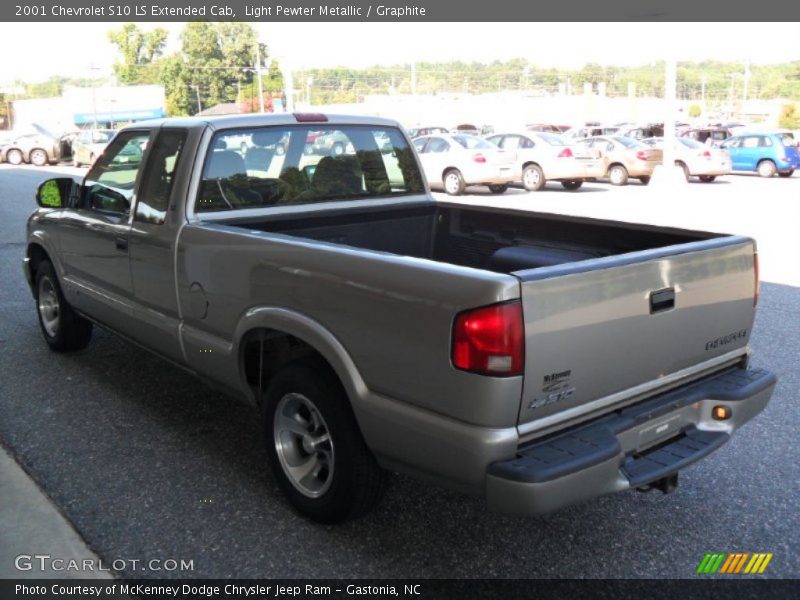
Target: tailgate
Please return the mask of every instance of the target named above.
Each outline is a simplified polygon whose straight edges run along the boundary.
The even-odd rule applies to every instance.
[[[687,381],[693,371],[715,366],[715,359],[729,364],[745,353],[754,317],[754,241],[741,237],[722,237],[708,240],[513,273],[520,278],[525,326],[525,354],[524,387],[519,419],[521,433],[548,427],[553,423],[576,418],[633,400],[676,380]]]

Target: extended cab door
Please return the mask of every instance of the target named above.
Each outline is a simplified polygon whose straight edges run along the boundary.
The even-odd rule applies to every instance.
[[[176,210],[185,204],[189,176],[182,164],[192,160],[185,152],[189,132],[182,128],[163,127],[159,130],[150,146],[147,161],[137,195],[129,241],[130,270],[133,287],[132,317],[137,325],[131,336],[141,343],[173,360],[184,362],[179,339],[179,315],[174,276],[174,249],[178,232],[184,220],[182,211]]]
[[[91,317],[125,334],[131,329],[130,310],[132,286],[128,260],[128,240],[132,206],[136,192],[145,149],[151,134],[150,130],[124,131],[117,135],[104,154],[89,171],[70,210],[65,211],[60,223],[59,234],[66,295],[71,304]]]

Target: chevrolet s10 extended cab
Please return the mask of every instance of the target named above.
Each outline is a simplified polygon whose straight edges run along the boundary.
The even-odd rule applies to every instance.
[[[290,114],[163,120],[133,125],[119,132],[82,181],[55,179],[44,182],[36,193],[39,207],[29,219],[24,270],[32,289],[44,338],[55,352],[85,348],[97,323],[259,407],[272,470],[292,504],[305,516],[331,523],[362,514],[380,499],[388,469],[408,473],[485,498],[492,509],[536,515],[603,494],[629,489],[675,489],[678,471],[716,450],[767,404],[777,379],[769,372],[748,367],[750,335],[759,291],[755,241],[745,237],[437,202],[430,195],[409,138],[395,122],[376,118]],[[305,154],[307,135],[321,132],[349,140],[337,157]]]

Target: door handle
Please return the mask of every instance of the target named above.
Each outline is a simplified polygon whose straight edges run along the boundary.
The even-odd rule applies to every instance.
[[[115,243],[116,249],[126,253],[128,249],[128,242],[127,238],[118,235],[115,239]]]
[[[650,313],[653,314],[670,310],[675,307],[675,293],[674,288],[667,288],[661,290],[650,292]]]

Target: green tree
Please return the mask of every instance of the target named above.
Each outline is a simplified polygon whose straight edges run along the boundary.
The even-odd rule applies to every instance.
[[[781,109],[778,123],[780,128],[791,129],[800,129],[800,112],[798,109],[796,104],[786,104]]]
[[[149,32],[144,32],[135,23],[127,23],[119,29],[108,31],[108,38],[118,49],[122,59],[114,63],[114,71],[118,81],[123,85],[146,84],[156,83],[159,78],[159,68],[157,61],[162,55],[168,34],[164,28],[157,28]]]
[[[689,117],[693,118],[697,118],[698,117],[702,114],[702,109],[700,105],[698,104],[693,104],[689,106],[688,113]]]
[[[257,82],[254,78],[257,56],[260,52],[262,67],[268,57],[267,45],[260,44],[256,33],[250,24],[241,22],[229,23],[192,22],[187,24],[181,35],[181,49],[178,54],[163,61],[161,72],[161,80],[166,90],[168,114],[195,114],[198,108],[197,95],[203,109],[225,102],[235,102],[257,96]],[[266,73],[261,75],[265,91],[283,88],[282,76],[276,62],[272,61]]]

